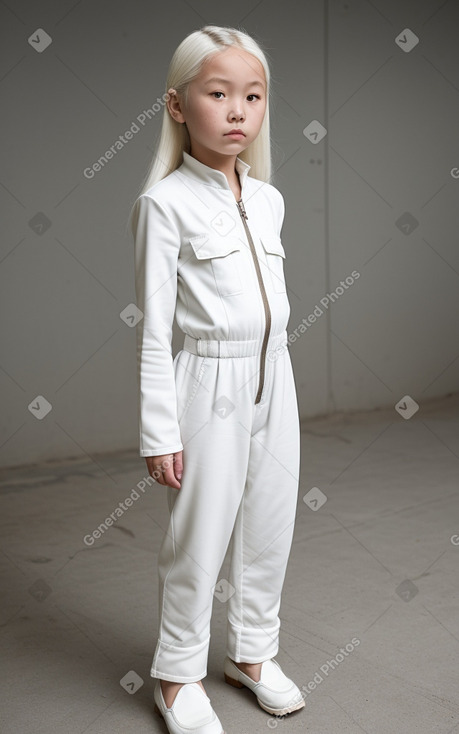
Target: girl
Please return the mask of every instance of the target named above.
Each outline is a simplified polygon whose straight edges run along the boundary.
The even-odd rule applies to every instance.
[[[163,716],[172,734],[222,734],[222,726],[201,681],[206,676],[213,598],[228,602],[227,653],[223,667],[226,682],[238,688],[250,687],[264,711],[283,715],[305,706],[297,685],[283,673],[274,657],[279,650],[280,598],[293,535],[299,476],[299,421],[295,382],[288,350],[286,328],[290,312],[283,271],[284,251],[280,236],[284,215],[284,197],[270,184],[269,67],[263,51],[249,35],[233,28],[206,26],[183,39],[171,61],[167,81],[167,101],[157,153],[132,212],[135,258],[137,304],[143,315],[136,329],[139,390],[140,455],[146,458],[148,469],[166,487],[170,519],[159,552],[159,635],[150,674],[157,679],[154,691],[155,711]],[[183,347],[172,360],[171,341],[174,315],[185,336]],[[217,578],[231,539],[231,564],[227,580]]]

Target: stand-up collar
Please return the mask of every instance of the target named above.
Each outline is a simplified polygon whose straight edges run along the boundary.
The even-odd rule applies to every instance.
[[[219,188],[231,190],[226,175],[221,171],[208,166],[195,158],[185,151],[183,151],[183,162],[177,170],[187,176],[201,183]],[[241,187],[243,186],[248,172],[251,167],[250,165],[238,157],[236,157],[235,167],[240,179]]]

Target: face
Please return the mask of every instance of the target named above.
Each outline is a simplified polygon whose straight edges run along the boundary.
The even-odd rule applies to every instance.
[[[257,136],[260,130],[266,107],[266,83],[263,66],[254,56],[240,48],[230,47],[206,60],[202,66],[199,74],[189,85],[188,103],[179,95],[173,95],[168,102],[169,111],[177,121],[186,123],[192,144],[192,153],[211,159],[222,155],[235,156],[247,147]],[[233,129],[241,129],[245,135],[237,137],[226,134]]]

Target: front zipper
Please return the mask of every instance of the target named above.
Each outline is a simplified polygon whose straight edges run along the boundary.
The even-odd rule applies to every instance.
[[[241,216],[248,239],[256,270],[264,306],[266,321],[266,326],[262,344],[260,360],[260,373],[258,390],[255,400],[255,404],[260,402],[262,392],[264,383],[265,365],[266,350],[271,324],[271,314],[265,288],[262,277],[259,263],[252,237],[246,221],[248,218],[241,198],[237,203],[238,209]]]

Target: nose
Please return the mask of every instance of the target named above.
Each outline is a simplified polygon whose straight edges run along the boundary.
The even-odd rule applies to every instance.
[[[231,112],[230,115],[230,119],[233,120],[237,119],[238,120],[243,120],[245,117],[245,115],[242,109],[241,109]]]

